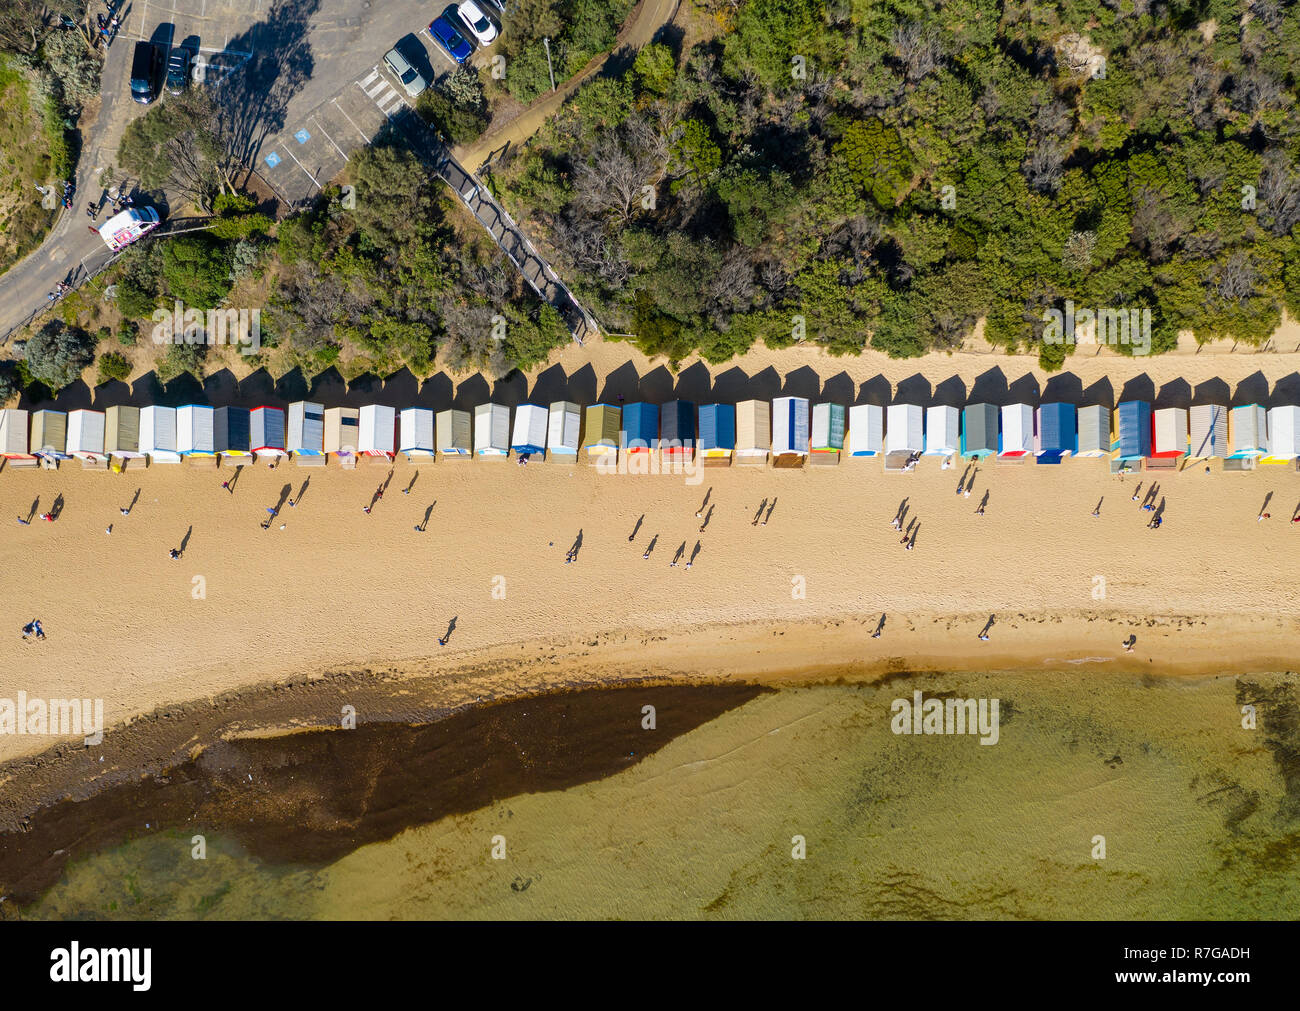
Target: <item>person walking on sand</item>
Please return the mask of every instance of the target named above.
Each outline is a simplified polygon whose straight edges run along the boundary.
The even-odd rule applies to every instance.
[[[173,548],[169,550],[169,558],[172,560],[178,560],[180,557],[180,553],[177,549]]]
[[[230,491],[230,480],[225,480],[227,481],[223,481],[221,486],[223,490]]]
[[[21,525],[30,525],[30,520],[26,519],[21,516],[17,516],[17,522]]]
[[[1264,519],[1271,518],[1271,514],[1266,512],[1261,512],[1257,518],[1257,522],[1260,522]]]
[[[1132,501],[1138,501],[1140,493],[1142,487],[1142,483],[1143,482],[1139,481],[1134,493],[1132,497]]]
[[[978,637],[982,641],[989,641],[989,636],[987,632],[981,632]]]
[[[106,529],[106,535],[111,535],[112,533],[113,527],[111,523]]]
[[[129,516],[130,512],[130,507],[125,507],[119,509],[121,515],[125,517]]]
[[[368,515],[371,514],[372,507],[369,505],[365,505],[363,508],[363,512]]]
[[[52,514],[48,512],[40,514],[39,518],[44,521],[53,522],[54,518]]]

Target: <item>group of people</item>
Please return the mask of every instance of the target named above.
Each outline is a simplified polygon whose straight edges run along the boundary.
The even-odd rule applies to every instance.
[[[96,14],[98,37],[102,37],[105,41],[106,46],[110,45],[120,27],[120,20],[111,4],[106,3],[109,18],[106,18],[103,13]]]
[[[55,290],[47,294],[48,301],[53,302],[67,293],[72,290],[72,286],[68,283],[64,281],[58,281]]]
[[[44,640],[45,636],[41,623],[39,619],[33,619],[22,627],[22,637],[24,641],[29,641],[33,637],[38,640]]]

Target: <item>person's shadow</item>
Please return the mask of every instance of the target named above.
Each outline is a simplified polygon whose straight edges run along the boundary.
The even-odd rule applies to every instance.
[[[39,495],[33,502],[26,519],[29,524],[39,511],[39,505],[40,499]]]
[[[292,492],[292,484],[285,484],[280,491],[280,495],[275,508],[277,514],[282,509]]]
[[[574,542],[570,549],[570,555],[576,560],[578,553],[582,547],[583,539],[583,531],[580,529]]]
[[[63,510],[65,503],[64,498],[61,493],[56,498],[50,510],[50,515],[55,521],[59,518]]]
[[[878,623],[872,635],[872,638],[879,638],[881,635],[886,624],[886,614],[882,613]]]
[[[652,538],[647,547],[643,557],[648,558],[655,548],[657,543],[658,536],[657,532]]]
[[[991,614],[988,619],[980,634],[981,637],[987,635],[995,623],[995,615]]]
[[[135,506],[137,504],[141,494],[141,489],[137,488],[135,491],[132,499],[126,508],[129,513]]]
[[[452,634],[456,627],[458,617],[453,617],[450,621],[448,627],[444,635],[438,639],[439,645],[444,645],[449,641]]]
[[[434,508],[436,504],[436,500],[427,507],[421,522],[417,529],[424,532],[426,530]]]
[[[180,556],[183,556],[192,535],[193,526],[191,525],[184,536],[179,546],[178,552]]]
[[[637,520],[631,533],[628,538],[629,542],[634,540],[642,525],[646,514],[642,514]]]

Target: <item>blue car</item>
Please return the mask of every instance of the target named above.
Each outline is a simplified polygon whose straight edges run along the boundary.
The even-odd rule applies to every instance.
[[[452,24],[447,21],[444,16],[440,15],[433,20],[429,26],[430,35],[447,53],[457,64],[463,64],[469,59],[473,52],[471,45]]]

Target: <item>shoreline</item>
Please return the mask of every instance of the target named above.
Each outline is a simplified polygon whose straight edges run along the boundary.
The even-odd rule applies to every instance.
[[[1300,621],[1264,616],[1240,619],[1242,632],[1254,635],[1259,648],[1227,662],[1211,617],[1190,615],[1136,616],[1083,612],[1072,615],[1018,614],[999,622],[1003,639],[1015,633],[1020,648],[973,655],[967,645],[986,619],[984,615],[915,615],[899,620],[878,641],[870,638],[876,614],[789,622],[722,623],[695,630],[568,637],[468,652],[452,660],[430,657],[419,663],[396,666],[358,664],[258,684],[158,708],[107,728],[102,745],[84,746],[80,739],[26,738],[45,747],[0,763],[0,833],[22,832],[24,823],[62,800],[84,800],[126,783],[163,775],[224,742],[280,739],[295,734],[338,729],[343,705],[355,707],[357,728],[385,724],[428,725],[473,711],[534,698],[594,690],[730,687],[765,690],[826,684],[881,684],[937,674],[951,678],[1041,674],[1159,679],[1235,677],[1293,670],[1286,644],[1300,634]],[[890,648],[902,637],[927,639],[926,652],[901,653]],[[1140,634],[1135,652],[1127,655],[1117,644],[1124,633]],[[1062,636],[1057,625],[1068,622],[1091,631]],[[1175,658],[1153,656],[1159,650],[1173,651]],[[1102,643],[1115,643],[1108,656]]]

